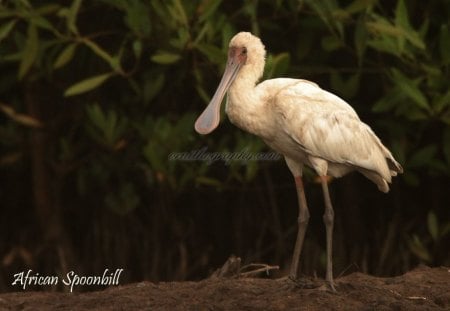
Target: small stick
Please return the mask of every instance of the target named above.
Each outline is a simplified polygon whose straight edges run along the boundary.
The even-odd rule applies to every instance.
[[[407,299],[416,300],[427,300],[427,299],[426,297],[416,296],[409,296],[411,297],[406,297]]]
[[[265,264],[260,264],[254,263],[245,266],[240,269],[239,277],[249,277],[265,271],[268,274],[270,270],[279,270],[279,266],[272,266]],[[240,272],[245,270],[249,268],[256,268],[253,270],[245,272]]]

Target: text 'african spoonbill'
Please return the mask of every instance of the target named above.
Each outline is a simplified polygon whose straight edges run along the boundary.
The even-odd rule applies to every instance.
[[[262,76],[265,64],[265,48],[259,38],[248,32],[240,32],[230,40],[226,69],[217,90],[210,103],[195,123],[195,130],[201,134],[208,134],[218,126],[220,118],[220,106],[224,96],[228,92],[226,112],[231,122],[242,129],[260,137],[272,148],[283,155],[287,164],[295,179],[299,205],[298,232],[290,270],[290,278],[297,279],[299,260],[309,216],[302,178],[303,165],[313,168],[320,178],[324,197],[325,207],[323,218],[326,229],[326,244],[327,256],[326,279],[332,290],[335,290],[332,269],[332,237],[334,221],[334,212],[330,198],[326,176],[340,177],[352,171],[358,171],[375,183],[380,191],[388,192],[391,177],[403,172],[402,167],[374,133],[371,128],[360,120],[354,109],[339,97],[322,89],[316,84],[307,80],[284,78],[271,79],[256,84]]]

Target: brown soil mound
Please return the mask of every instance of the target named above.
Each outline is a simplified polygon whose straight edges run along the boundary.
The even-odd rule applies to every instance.
[[[168,282],[156,284],[148,282],[118,286],[95,292],[79,293],[21,292],[0,294],[0,310],[409,310],[450,310],[450,269],[446,267],[432,268],[420,267],[401,276],[386,278],[375,277],[359,273],[354,273],[336,280],[337,293],[326,290],[324,285],[313,289],[301,288],[288,279],[230,278],[212,278],[196,282]]]

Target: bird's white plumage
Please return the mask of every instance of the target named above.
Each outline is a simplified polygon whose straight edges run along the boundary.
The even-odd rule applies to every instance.
[[[248,33],[239,33],[230,41],[230,47],[240,47],[245,46],[248,51],[247,63],[241,69],[229,89],[226,111],[231,121],[239,127],[263,138],[265,142],[292,162],[290,168],[296,163],[300,172],[304,164],[313,167],[320,176],[325,174],[339,177],[353,170],[357,170],[376,183],[381,191],[388,192],[391,178],[403,170],[367,124],[362,122],[352,107],[339,97],[322,89],[315,83],[304,80],[283,78],[267,80],[256,85],[263,72],[265,50],[260,40]]]

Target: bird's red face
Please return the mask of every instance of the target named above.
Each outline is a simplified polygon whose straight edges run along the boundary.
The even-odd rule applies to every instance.
[[[195,130],[200,134],[208,134],[214,130],[218,126],[220,119],[220,109],[223,98],[235,79],[240,69],[247,62],[247,47],[240,47],[232,46],[229,48],[227,64],[226,68],[220,83],[211,101],[207,107],[195,122]]]
[[[239,47],[231,46],[228,53],[228,58],[229,62],[231,60],[235,62],[239,63],[242,65],[244,65],[247,59],[247,48],[245,47]]]

